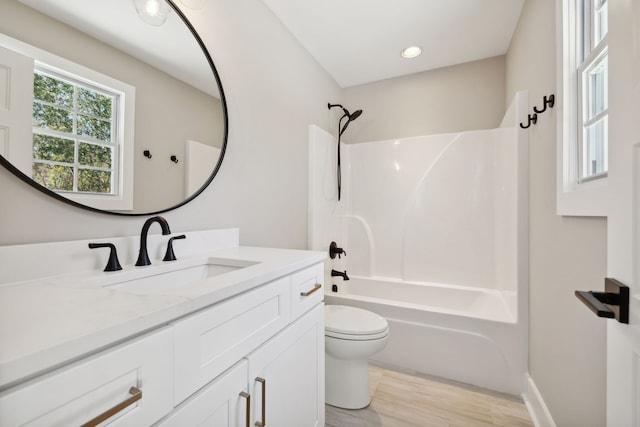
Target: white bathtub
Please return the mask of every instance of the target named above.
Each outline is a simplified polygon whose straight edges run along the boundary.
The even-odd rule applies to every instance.
[[[326,303],[356,306],[373,311],[387,318],[392,328],[388,345],[374,360],[403,369],[434,375],[513,394],[522,394],[528,359],[528,134],[517,125],[529,109],[526,92],[519,92],[506,113],[500,128],[345,144],[342,153],[342,200],[338,203],[335,176],[335,137],[317,126],[309,128],[309,249],[328,251],[332,241],[348,253],[326,261]],[[331,269],[348,271],[351,281],[328,275]],[[330,290],[334,283],[340,288],[336,294]]]
[[[338,283],[338,293],[332,292],[329,285],[325,295],[325,303],[354,306],[378,313],[389,321],[391,332],[389,342],[385,349],[371,360],[393,367],[441,377],[511,394],[522,394],[527,357],[526,352],[527,339],[526,328],[522,322],[518,322],[517,303],[514,295],[495,290],[428,283],[409,283],[393,280],[353,276],[351,280]]]

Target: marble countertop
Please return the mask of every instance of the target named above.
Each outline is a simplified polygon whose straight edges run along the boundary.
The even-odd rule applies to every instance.
[[[128,293],[103,285],[119,276],[138,276],[168,268],[166,263],[154,260],[152,266],[142,267],[123,265],[123,271],[110,273],[98,271],[44,278],[0,286],[0,390],[144,332],[167,324],[179,318],[268,282],[324,260],[326,256],[323,252],[236,246],[190,255],[172,263],[170,269],[178,268],[181,263],[194,265],[195,258],[210,257],[255,262],[255,264],[173,289],[146,295]]]

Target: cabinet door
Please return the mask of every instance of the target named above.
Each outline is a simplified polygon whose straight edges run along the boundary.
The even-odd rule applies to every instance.
[[[173,330],[165,328],[114,348],[37,378],[0,394],[0,426],[6,427],[21,426],[65,427],[82,425],[105,413],[109,414],[101,425],[124,426],[148,426],[173,410]]]
[[[290,322],[290,291],[289,278],[285,277],[218,304],[177,322],[175,326],[175,389],[174,404],[178,404],[229,368],[280,330]]]
[[[247,360],[242,360],[203,389],[182,404],[169,416],[161,421],[157,426],[168,427],[233,427],[246,426],[249,415],[248,411],[250,403],[249,395],[247,391]]]
[[[249,388],[252,399],[252,418],[251,425],[273,427],[289,426],[304,427],[324,427],[324,339],[323,304],[319,304],[257,350],[249,355]]]

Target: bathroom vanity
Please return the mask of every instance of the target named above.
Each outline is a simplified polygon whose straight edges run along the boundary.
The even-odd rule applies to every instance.
[[[192,425],[241,426],[324,426],[324,380],[323,267],[324,253],[294,250],[240,247],[237,229],[185,233],[187,238],[174,244],[178,261],[161,262],[169,236],[150,234],[148,245],[152,266],[133,267],[138,245],[138,236],[108,240],[116,245],[123,271],[102,272],[109,252],[88,250],[86,241],[0,247],[0,425],[9,426],[103,425],[134,426],[187,426]]]

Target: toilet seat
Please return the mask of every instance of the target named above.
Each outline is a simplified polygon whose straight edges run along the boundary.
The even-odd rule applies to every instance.
[[[388,336],[389,332],[388,322],[382,317],[372,312],[354,307],[335,305],[327,305],[325,308],[325,336],[339,339],[356,341],[363,340],[371,340],[380,339]]]
[[[354,307],[337,305],[325,305],[325,402],[330,405],[346,409],[360,409],[369,405],[371,401],[369,378],[368,359],[383,350],[389,341],[390,329],[386,319],[372,312]]]
[[[389,335],[389,328],[384,331],[376,334],[361,335],[347,334],[341,334],[329,331],[325,331],[325,337],[353,341],[360,341],[375,340],[384,338]]]

